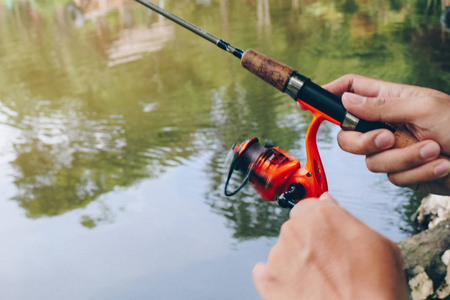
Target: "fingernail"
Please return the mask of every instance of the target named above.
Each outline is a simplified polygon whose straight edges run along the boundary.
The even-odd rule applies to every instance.
[[[325,201],[329,201],[335,203],[337,203],[335,199],[327,192],[324,192],[319,198],[319,200]]]
[[[443,177],[450,173],[450,163],[449,161],[445,161],[435,167],[434,170],[435,175],[439,177]]]
[[[425,145],[420,149],[420,155],[423,159],[427,159],[434,158],[438,156],[440,152],[440,148],[438,144],[434,143],[429,143]]]
[[[395,141],[393,136],[391,133],[387,132],[383,131],[385,132],[382,132],[376,136],[374,142],[378,149],[384,150],[389,148],[392,147]]]
[[[366,97],[361,96],[356,94],[346,92],[346,93],[343,94],[343,98],[345,98],[351,102],[352,103],[356,105],[361,105],[366,101]]]
[[[328,193],[329,192],[326,192],[322,193],[318,199],[320,200],[324,200],[330,197]]]

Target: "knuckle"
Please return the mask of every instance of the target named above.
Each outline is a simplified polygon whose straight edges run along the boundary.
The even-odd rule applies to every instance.
[[[390,102],[390,99],[385,97],[379,97],[381,98],[377,98],[376,101],[373,102],[375,106],[384,106]]]
[[[353,90],[353,86],[355,78],[355,75],[353,74],[347,74],[340,77],[336,80],[340,85],[344,86],[346,91],[348,91],[352,92]]]
[[[376,159],[371,156],[367,156],[365,160],[366,165],[368,169],[372,172],[379,172],[380,170],[380,165],[377,161]]]
[[[382,119],[383,109],[388,104],[390,100],[389,99],[384,97],[380,97],[380,98],[373,99],[372,101],[367,101],[365,102],[371,106],[370,110],[375,114],[375,118],[378,119]]]
[[[392,173],[387,175],[388,176],[388,180],[393,184],[397,186],[401,186],[405,184],[400,180],[399,181],[399,177],[396,173]]]
[[[346,74],[341,77],[342,80],[349,82],[353,81],[353,80],[356,76],[355,74],[349,73],[350,74]]]
[[[353,73],[349,73],[345,75],[342,77],[347,79],[347,80],[352,82],[352,81],[363,78],[367,78],[366,77],[358,74]]]

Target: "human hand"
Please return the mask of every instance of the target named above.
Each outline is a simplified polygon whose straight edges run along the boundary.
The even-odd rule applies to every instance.
[[[338,136],[338,142],[341,148],[350,153],[366,155],[367,168],[373,172],[385,172],[392,183],[399,186],[407,186],[421,192],[450,195],[450,186],[440,181],[450,173],[450,160],[443,158],[438,158],[439,154],[450,155],[450,95],[431,89],[387,82],[350,74],[342,77],[324,86],[324,88],[337,95],[342,97],[342,101],[346,109],[357,117],[371,121],[380,121],[390,123],[399,129],[406,128],[421,142],[402,148],[392,149],[395,141],[394,135],[390,131],[381,129],[363,133],[352,131],[341,131]]]
[[[290,213],[290,219],[284,223],[281,229],[279,239],[269,253],[267,263],[258,263],[253,270],[253,280],[256,288],[263,300],[340,299],[375,299],[394,300],[409,299],[400,252],[397,246],[392,242],[369,228],[339,206],[329,194],[325,193],[318,199],[305,199],[296,204]]]

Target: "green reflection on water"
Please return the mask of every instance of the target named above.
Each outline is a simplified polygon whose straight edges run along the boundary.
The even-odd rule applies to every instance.
[[[0,99],[2,122],[20,129],[21,137],[15,141],[15,183],[19,191],[14,198],[25,210],[28,217],[55,216],[86,205],[118,187],[129,187],[143,179],[159,177],[167,168],[175,167],[205,151],[214,153],[206,171],[210,175],[210,190],[204,192],[206,200],[216,212],[226,217],[237,238],[244,239],[262,236],[275,236],[287,214],[272,205],[258,202],[245,192],[234,199],[224,198],[221,188],[226,171],[221,165],[230,145],[252,136],[272,141],[286,149],[302,149],[302,140],[310,118],[309,112],[293,112],[292,103],[272,88],[247,73],[233,57],[135,3],[116,0],[102,7],[100,1],[82,1],[72,2],[55,0],[34,2],[22,1],[0,1]],[[438,13],[426,13],[421,1],[300,1],[252,1],[223,0],[200,6],[192,1],[158,1],[177,14],[242,48],[254,48],[294,67],[320,85],[347,73],[357,73],[386,80],[421,85],[449,92],[450,74],[449,36],[440,26]],[[90,229],[103,219],[83,216],[81,223]],[[326,125],[318,138],[325,143],[334,138]]]

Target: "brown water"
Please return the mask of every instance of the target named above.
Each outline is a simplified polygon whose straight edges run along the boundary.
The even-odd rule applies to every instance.
[[[311,115],[298,109],[294,102],[241,68],[235,58],[136,3],[123,0],[35,1],[0,0],[0,181],[2,188],[0,206],[0,299],[259,299],[251,283],[251,270],[256,262],[265,259],[287,214],[275,204],[262,202],[249,187],[232,199],[222,195],[226,172],[224,161],[230,145],[253,136],[279,145],[305,162],[304,137]],[[197,0],[157,1],[166,8],[243,49],[253,48],[290,65],[320,85],[347,73],[358,73],[386,80],[420,85],[450,92],[450,35],[439,22],[440,7],[426,8],[422,1],[341,1]],[[321,126],[318,141],[331,192],[342,205],[371,227],[398,242],[416,230],[409,219],[419,196],[391,185],[383,174],[372,174],[365,169],[364,158],[341,152],[336,142],[337,126],[328,123]]]

